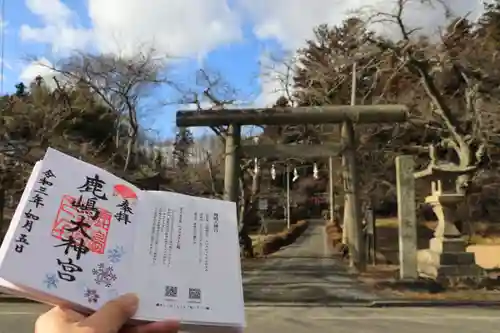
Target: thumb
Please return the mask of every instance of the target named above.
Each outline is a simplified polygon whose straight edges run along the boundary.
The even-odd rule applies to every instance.
[[[114,300],[110,301],[92,315],[82,321],[83,326],[94,328],[96,332],[109,333],[117,333],[128,320],[134,315],[137,310],[139,302],[138,297],[134,294],[126,294]]]

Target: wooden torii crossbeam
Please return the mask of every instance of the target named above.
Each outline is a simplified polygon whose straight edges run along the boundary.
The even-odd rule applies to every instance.
[[[241,137],[241,126],[248,125],[287,125],[310,124],[331,124],[342,123],[342,142],[340,146],[336,145],[311,146],[299,145],[288,146],[278,145],[271,146],[267,144],[260,149],[245,145],[244,151],[246,156],[262,157],[272,154],[290,157],[296,153],[295,157],[322,157],[326,155],[334,156],[342,146],[342,158],[345,200],[348,214],[346,222],[351,229],[349,233],[349,246],[355,267],[364,271],[366,262],[365,254],[361,232],[362,226],[358,193],[358,179],[355,154],[356,150],[353,124],[398,123],[405,122],[408,118],[408,108],[403,105],[336,105],[334,106],[299,107],[257,108],[242,108],[204,111],[181,110],[176,113],[176,126],[181,127],[228,126],[225,150],[225,166],[224,199],[237,202],[238,194],[239,160],[242,156]]]

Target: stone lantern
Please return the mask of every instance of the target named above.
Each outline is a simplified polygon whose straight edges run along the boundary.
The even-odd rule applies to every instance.
[[[434,237],[430,240],[429,249],[418,251],[418,270],[420,275],[435,279],[465,277],[479,277],[484,275],[484,271],[475,264],[475,255],[466,251],[466,243],[461,233],[456,227],[456,223],[461,217],[456,215],[459,204],[466,198],[464,192],[457,186],[459,177],[475,172],[475,167],[459,168],[451,164],[444,164],[438,165],[431,163],[427,168],[414,174],[416,179],[425,179],[431,182],[431,194],[425,198],[425,202],[431,206],[438,220],[437,226],[434,232]]]

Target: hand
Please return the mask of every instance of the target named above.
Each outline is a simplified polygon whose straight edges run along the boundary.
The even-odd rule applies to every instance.
[[[152,323],[124,328],[125,323],[134,315],[137,310],[139,301],[135,295],[131,294],[127,294],[120,297],[107,303],[100,309],[90,316],[87,317],[79,313],[72,310],[60,307],[56,307],[41,315],[37,320],[35,326],[35,333],[129,333],[176,333],[179,329],[179,323],[170,321]]]

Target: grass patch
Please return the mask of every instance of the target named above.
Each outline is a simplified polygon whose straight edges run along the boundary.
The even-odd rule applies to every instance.
[[[262,237],[257,236],[253,244],[255,257],[261,257],[266,256],[275,252],[282,248],[291,244],[308,228],[310,222],[302,220],[297,222],[279,233]]]
[[[500,301],[500,275],[496,274],[492,271],[485,277],[474,279],[466,279],[449,280],[441,283],[428,279],[418,279],[414,281],[409,281],[399,280],[399,267],[396,265],[378,265],[376,266],[368,266],[367,271],[357,276],[358,280],[374,291],[389,298],[397,299],[424,300],[445,300],[468,301]]]

